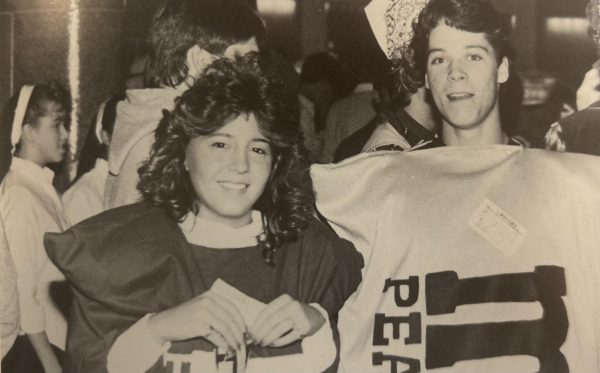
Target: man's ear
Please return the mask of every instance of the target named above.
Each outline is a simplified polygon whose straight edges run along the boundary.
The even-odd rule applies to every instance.
[[[187,51],[186,62],[188,69],[188,77],[194,78],[194,79],[201,75],[206,67],[216,59],[216,57],[208,52],[204,49],[200,47],[196,44],[191,48]]]
[[[510,64],[507,58],[508,57],[503,57],[498,67],[498,83],[505,83],[508,79],[510,74],[509,71]]]

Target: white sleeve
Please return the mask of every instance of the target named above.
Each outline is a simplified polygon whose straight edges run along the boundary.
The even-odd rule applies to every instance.
[[[86,219],[95,213],[89,212],[91,204],[85,194],[85,190],[82,190],[81,178],[74,184],[62,195],[61,199],[64,210],[69,219],[71,224],[74,225]]]
[[[107,371],[110,373],[144,373],[153,366],[156,362],[171,346],[170,342],[161,345],[150,332],[147,326],[147,322],[153,314],[147,314],[118,337],[110,349],[107,358]]]
[[[0,288],[2,292],[0,294],[0,325],[1,343],[0,350],[3,358],[12,346],[19,332],[19,320],[18,297],[16,281],[16,276],[5,237],[3,225],[0,223]]]
[[[17,281],[17,288],[19,296],[19,306],[21,321],[21,328],[27,335],[45,331],[46,320],[43,306],[38,299],[38,291],[39,273],[38,268],[42,267],[42,261],[49,261],[43,246],[43,235],[39,223],[39,217],[36,212],[31,193],[23,188],[14,187],[9,189],[4,195],[0,207],[8,245],[15,269]]]
[[[294,367],[294,371],[299,371],[307,373],[319,373],[324,371],[334,362],[336,355],[336,348],[330,323],[328,314],[319,304],[311,303],[310,305],[318,310],[326,321],[316,333],[303,339],[301,344],[303,353],[301,354],[290,355],[266,358],[257,358],[249,359],[246,371],[248,373],[279,373],[285,371],[289,371],[290,367]]]

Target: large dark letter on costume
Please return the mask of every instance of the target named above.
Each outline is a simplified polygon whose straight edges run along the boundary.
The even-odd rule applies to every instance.
[[[453,366],[456,362],[461,361],[503,356],[528,355],[538,357],[540,365],[540,373],[569,373],[569,368],[566,360],[560,351],[561,345],[565,342],[569,325],[566,308],[561,297],[566,295],[564,268],[550,266],[538,266],[533,273],[518,273],[466,279],[458,279],[456,272],[443,272],[426,275],[426,299],[428,315],[436,315],[454,313],[457,306],[462,305],[492,302],[539,302],[543,309],[543,315],[540,320],[458,325],[433,325],[427,327],[426,344],[426,368],[431,369]]]
[[[391,365],[390,373],[417,373],[421,371],[420,366],[420,361],[416,359],[413,359],[405,357],[392,355],[385,355],[382,353],[373,353],[372,358],[372,362],[374,366],[381,366],[384,361],[389,361]],[[397,363],[402,363],[409,366],[408,369],[401,372],[398,371]]]
[[[414,344],[421,343],[421,316],[419,312],[414,312],[405,317],[399,316],[388,316],[379,313],[375,314],[373,338],[373,345],[378,346],[389,345],[389,339],[384,336],[384,330],[385,324],[392,324],[392,333],[393,339],[400,339],[400,325],[405,322],[408,326],[409,334],[405,339],[405,344]]]
[[[390,287],[394,287],[394,296],[395,302],[398,307],[409,307],[415,304],[418,299],[419,289],[419,280],[418,276],[411,276],[406,280],[393,280],[389,278],[386,279],[383,291],[385,293]],[[405,300],[401,297],[401,286],[403,285],[407,286],[408,295]]]

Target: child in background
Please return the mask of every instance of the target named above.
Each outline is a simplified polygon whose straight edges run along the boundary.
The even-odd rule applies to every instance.
[[[174,100],[193,84],[194,80],[210,62],[220,56],[231,57],[235,55],[258,50],[258,44],[264,37],[264,26],[262,21],[254,11],[242,0],[167,0],[165,6],[157,13],[150,31],[150,48],[147,78],[149,87],[145,89],[131,89],[126,91],[126,99],[118,105],[116,122],[113,136],[109,150],[109,172],[105,193],[105,208],[112,208],[139,201],[140,195],[136,188],[139,180],[137,170],[148,156],[154,139],[154,132],[162,116],[163,110],[171,110],[174,104]]]
[[[336,349],[329,321],[359,285],[363,260],[349,242],[342,240],[316,218],[306,153],[294,108],[281,99],[283,86],[260,68],[257,56],[252,54],[234,61],[223,59],[214,62],[192,87],[179,98],[173,111],[166,113],[158,127],[151,155],[140,170],[140,189],[145,201],[107,211],[80,224],[65,233],[46,235],[46,247],[51,260],[65,273],[75,292],[75,306],[71,315],[65,372],[123,372],[242,371],[247,359],[246,372],[322,372],[335,361]],[[236,364],[228,360],[235,352]]]
[[[114,97],[101,104],[96,117],[95,126],[89,130],[84,146],[81,152],[78,168],[78,175],[76,180],[70,188],[63,194],[62,199],[65,211],[70,220],[71,224],[75,224],[85,219],[103,211],[104,191],[108,174],[108,165],[107,158],[116,116],[116,105],[123,97]]]
[[[49,260],[43,246],[43,235],[47,232],[61,232],[68,227],[68,221],[64,214],[60,199],[52,184],[54,173],[46,166],[62,161],[66,152],[67,132],[66,125],[70,102],[68,93],[56,84],[49,85],[23,86],[10,103],[15,110],[9,110],[5,123],[12,123],[11,140],[14,156],[9,170],[0,186],[0,212],[9,248],[16,270],[22,332],[27,335],[18,337],[14,347],[2,363],[2,370],[9,372],[62,372],[59,356],[65,347],[67,324],[61,306],[67,294],[61,293],[60,282],[64,283],[64,277]]]

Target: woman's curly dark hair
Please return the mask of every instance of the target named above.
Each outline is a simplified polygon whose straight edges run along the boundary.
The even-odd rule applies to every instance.
[[[254,115],[264,136],[269,139],[273,153],[273,165],[265,189],[253,208],[262,212],[265,230],[258,240],[263,249],[263,257],[268,264],[273,265],[273,254],[282,242],[295,240],[314,214],[314,196],[310,180],[308,156],[304,147],[294,103],[284,101],[283,84],[269,75],[258,53],[251,53],[233,60],[221,59],[213,62],[191,88],[178,98],[174,110],[165,113],[156,131],[156,139],[149,158],[139,170],[140,180],[138,188],[146,201],[166,209],[171,216],[181,222],[188,212],[198,213],[195,203],[197,197],[192,185],[190,176],[184,167],[185,149],[192,138],[212,133],[240,115]]]

